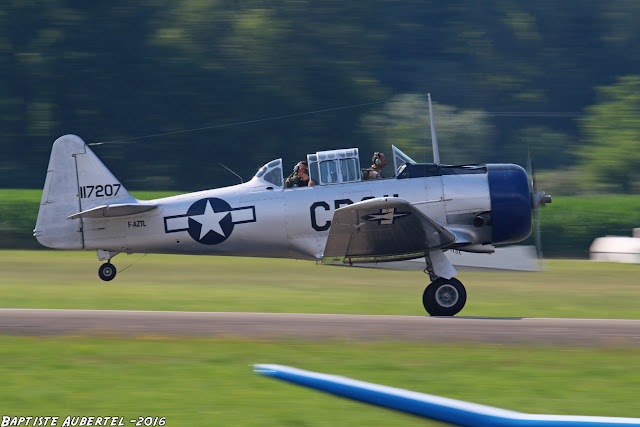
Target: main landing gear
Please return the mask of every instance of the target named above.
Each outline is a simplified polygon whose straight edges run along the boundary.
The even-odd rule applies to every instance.
[[[109,281],[115,278],[116,274],[116,269],[114,265],[109,262],[105,263],[100,266],[98,274],[101,279],[105,281]]]
[[[454,278],[448,279],[439,277],[430,284],[425,290],[423,296],[423,304],[426,311],[432,316],[453,316],[462,310],[466,302],[467,296],[465,288],[460,281]]]
[[[424,271],[428,274],[431,280],[430,284],[425,290],[423,294],[423,304],[426,311],[432,316],[453,316],[460,312],[465,305],[467,297],[466,290],[460,281],[452,277],[456,272],[453,267],[440,251],[433,251],[425,254],[426,267]],[[452,278],[439,277],[435,272],[436,270],[440,271],[442,275],[446,275]]]

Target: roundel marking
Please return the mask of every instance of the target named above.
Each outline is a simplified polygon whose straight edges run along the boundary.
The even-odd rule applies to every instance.
[[[207,245],[214,245],[224,242],[232,233],[234,226],[231,213],[232,209],[230,205],[224,200],[217,198],[206,198],[197,201],[190,206],[187,212],[188,220],[188,232],[191,237],[198,242]]]

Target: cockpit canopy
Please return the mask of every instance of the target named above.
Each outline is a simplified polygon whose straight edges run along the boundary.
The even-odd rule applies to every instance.
[[[352,182],[358,182],[362,180],[361,167],[358,148],[320,151],[307,156],[310,178],[318,185],[327,185]],[[259,169],[254,178],[263,185],[267,184],[267,188],[283,188],[284,183],[282,159],[276,159],[266,164]],[[400,167],[406,164],[416,164],[413,160],[396,147],[392,145],[394,173],[396,177]],[[369,167],[368,163],[364,167]]]
[[[322,151],[307,156],[308,166],[309,164],[310,179],[321,185],[360,181],[361,179],[359,155],[357,147],[350,149],[342,149]]]
[[[282,188],[283,186],[283,180],[282,159],[276,159],[266,164],[259,169],[254,178],[265,181],[275,187]]]

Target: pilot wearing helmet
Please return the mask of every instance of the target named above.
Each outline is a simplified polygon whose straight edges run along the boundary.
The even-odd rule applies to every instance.
[[[375,152],[372,157],[372,163],[371,167],[363,172],[363,179],[366,180],[383,179],[382,169],[386,166],[387,162],[385,157],[383,153],[379,152]]]
[[[308,169],[308,163],[305,161],[299,161],[295,166],[292,173],[290,175],[285,181],[285,188],[290,188],[306,186],[311,186],[316,185],[314,181],[310,179]]]

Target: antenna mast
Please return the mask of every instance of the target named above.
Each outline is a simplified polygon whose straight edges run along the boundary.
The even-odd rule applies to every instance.
[[[431,135],[433,152],[434,164],[439,165],[440,163],[440,159],[438,146],[436,134],[436,130],[434,122],[434,118],[432,108],[432,103],[430,93],[427,94],[428,99],[428,103],[430,120]]]
[[[245,183],[244,182],[241,176],[236,173],[232,170],[220,162],[219,163],[220,165],[233,174],[240,179],[241,183]]]

